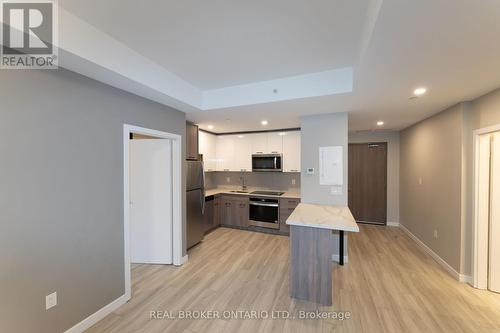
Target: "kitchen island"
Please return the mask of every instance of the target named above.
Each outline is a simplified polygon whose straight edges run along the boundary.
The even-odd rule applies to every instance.
[[[344,238],[344,232],[359,232],[359,228],[348,207],[300,203],[287,220],[286,224],[290,226],[290,257],[291,261],[290,276],[290,297],[313,302],[328,306],[332,305],[332,257],[334,250],[334,231],[338,231],[339,237],[339,262],[343,266]]]

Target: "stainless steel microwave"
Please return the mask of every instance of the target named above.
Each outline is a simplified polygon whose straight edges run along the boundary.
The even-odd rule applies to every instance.
[[[252,171],[257,172],[282,172],[282,154],[252,154]]]

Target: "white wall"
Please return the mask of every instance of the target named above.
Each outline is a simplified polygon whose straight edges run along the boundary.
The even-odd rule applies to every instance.
[[[400,151],[399,132],[391,131],[379,131],[375,132],[371,131],[364,131],[362,132],[357,132],[349,133],[348,139],[349,143],[361,143],[382,142],[386,142],[388,147],[387,160],[387,223],[399,223],[399,165]]]

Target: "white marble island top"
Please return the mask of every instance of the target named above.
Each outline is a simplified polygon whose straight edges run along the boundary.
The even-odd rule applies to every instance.
[[[312,204],[300,203],[289,217],[286,222],[287,225],[310,227],[323,229],[338,230],[352,232],[359,232],[359,228],[348,207],[342,206]]]

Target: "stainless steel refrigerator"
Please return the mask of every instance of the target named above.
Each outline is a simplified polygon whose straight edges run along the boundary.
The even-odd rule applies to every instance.
[[[187,193],[186,197],[187,207],[187,248],[190,248],[199,243],[203,238],[204,232],[203,217],[205,205],[204,173],[202,161],[191,161],[187,160],[187,178],[186,187]]]

